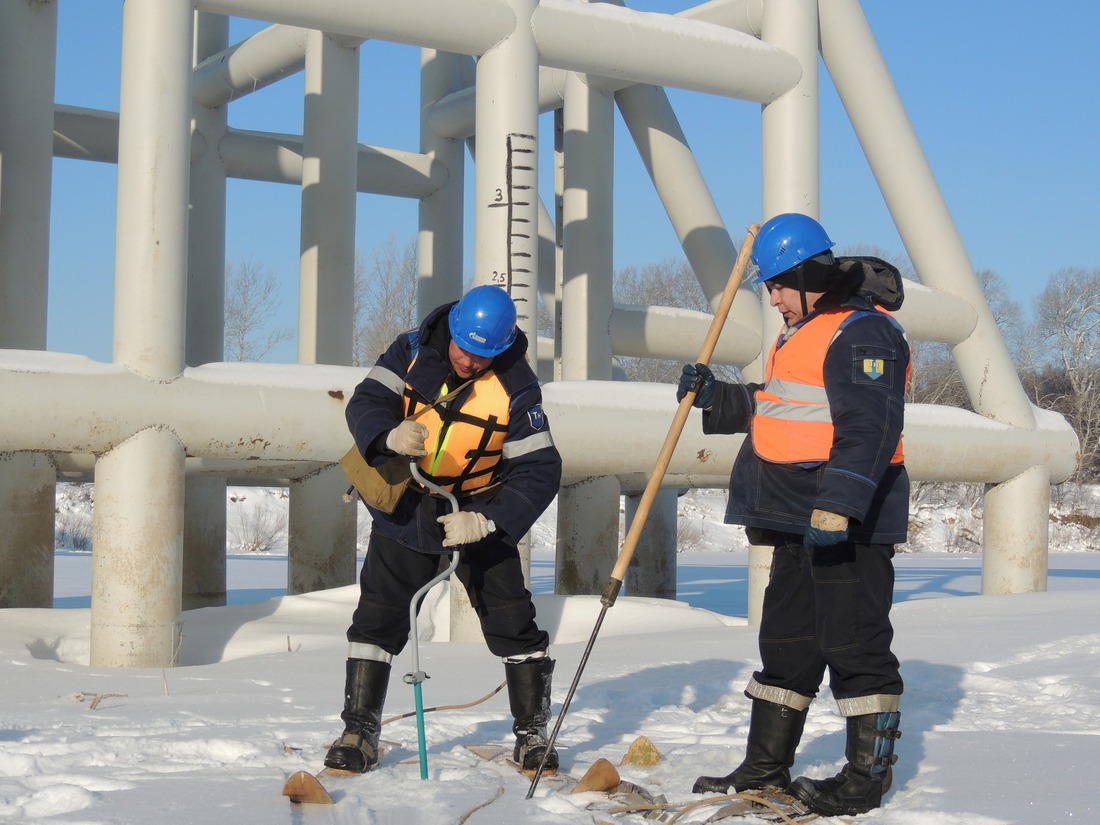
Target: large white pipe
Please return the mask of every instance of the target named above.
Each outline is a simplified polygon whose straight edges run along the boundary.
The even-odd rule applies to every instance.
[[[228,176],[233,178],[300,185],[302,178],[302,137],[298,135],[256,132],[229,128],[216,147]],[[425,154],[397,149],[360,144],[358,148],[357,192],[422,199],[430,196],[448,181],[450,172],[445,164]],[[58,157],[113,163],[118,161],[118,117],[116,113],[70,106],[57,106],[54,115],[54,133],[53,154]],[[214,150],[200,135],[190,155],[196,157]]]
[[[145,426],[168,426],[187,448],[187,456],[233,461],[334,462],[344,455],[350,442],[343,413],[346,401],[362,377],[361,368],[313,365],[211,364],[189,369],[169,383],[147,382],[118,365],[101,363],[76,355],[10,350],[0,352],[0,452],[22,450],[102,454]],[[543,386],[546,409],[570,479],[612,474],[643,485],[670,425],[676,402],[674,385],[600,381],[560,381]],[[907,406],[905,450],[907,465],[914,480],[1008,481],[1036,464],[1049,467],[1053,484],[1065,481],[1075,470],[1079,443],[1073,431],[1060,415],[1036,409],[1037,428],[1026,431],[964,410],[913,404]],[[670,466],[669,476],[684,486],[724,486],[742,437],[704,435],[693,411]]]
[[[311,0],[307,4],[297,0],[196,0],[197,10],[263,20],[365,39],[371,38],[465,54],[480,55],[509,34],[516,26],[516,19],[506,0],[359,0]]]
[[[20,3],[6,4],[0,12],[0,78],[4,78],[0,94],[0,256],[0,345],[9,347],[46,348],[47,288],[52,163],[50,134],[51,130],[57,30],[57,3]]]
[[[434,168],[446,169],[448,174],[441,177],[438,187],[429,195],[418,199],[417,267],[418,271],[416,317],[421,318],[434,308],[461,295],[463,286],[464,232],[466,217],[464,213],[466,148],[463,140],[441,136],[429,126],[426,117],[421,116],[419,130],[420,150]],[[475,62],[467,56],[422,49],[420,67],[420,103],[422,112],[430,109],[435,102],[460,87],[466,74],[473,76]]]
[[[469,83],[454,90],[423,110],[424,123],[441,137],[460,139],[473,137],[475,125],[475,90],[471,79]],[[539,66],[538,111],[542,113],[561,108],[563,102],[567,71]]]
[[[756,39],[741,32],[696,20],[643,13],[614,5],[577,3],[573,0],[541,0],[530,23],[543,65],[601,76],[607,80],[604,91],[613,91],[629,83],[655,83],[762,102],[773,100],[796,83],[800,72],[797,62],[778,49],[761,45]],[[400,0],[362,0],[354,5],[338,0],[315,0],[307,5],[295,0],[198,0],[198,10],[267,20],[361,38],[373,38],[478,56],[495,47],[515,30],[516,18],[507,0]]]
[[[567,80],[567,92],[563,113],[563,188],[561,217],[562,247],[561,333],[560,340],[561,377],[565,379],[610,379],[612,375],[612,350],[607,331],[612,309],[612,285],[614,280],[613,241],[614,97],[588,87],[575,73]]]
[[[424,154],[402,150],[359,144],[356,183],[358,192],[422,199],[437,191],[449,178],[449,172],[444,164]],[[230,129],[218,146],[230,177],[273,182],[300,183],[302,179],[302,137]]]
[[[910,341],[934,341],[953,345],[968,338],[977,323],[977,310],[965,300],[936,288],[910,281],[904,281],[904,305],[894,314],[903,326]]]
[[[54,130],[53,153],[57,157],[113,163],[118,162],[118,113],[66,105],[57,105],[54,110]]]
[[[541,0],[532,22],[542,65],[588,74],[588,82],[603,91],[615,91],[630,83],[663,85],[765,103],[776,99],[797,83],[802,72],[796,60],[786,53],[741,32],[700,21],[641,12],[606,3],[579,3],[574,0]]]
[[[477,139],[474,179],[474,281],[478,284],[494,283],[506,289],[517,307],[517,325],[530,339],[533,351],[537,348],[538,184],[538,112],[535,104],[538,86],[538,56],[529,21],[538,0],[512,0],[518,23],[509,35],[479,58],[476,73],[476,107]]]
[[[205,59],[194,68],[192,95],[196,102],[210,108],[216,108],[274,83],[301,70],[304,66],[308,29],[289,26],[275,25],[266,28],[247,39]]]
[[[120,114],[114,308],[114,358],[147,377],[160,380],[175,378],[184,367],[188,200],[191,118],[191,85],[193,13],[187,0],[140,0],[124,6]]]
[[[783,48],[799,61],[803,71],[796,85],[779,98],[767,104],[762,111],[762,145],[763,221],[782,212],[801,212],[817,218],[820,209],[818,55],[817,0],[780,0],[766,4],[762,26],[764,42]]]
[[[146,427],[98,457],[93,535],[90,628],[90,664],[94,667],[166,667],[176,665],[181,638],[183,509],[184,489],[184,449],[171,432],[162,427]]]
[[[310,33],[305,76],[305,125],[301,193],[301,247],[299,277],[298,360],[303,363],[351,364],[354,329],[354,279],[358,108],[359,92],[359,46],[346,47],[322,32]]]
[[[685,362],[695,362],[701,349],[714,317],[710,314],[693,310],[659,306],[642,306],[617,304],[611,316],[609,331],[613,351],[616,355],[677,360]],[[758,328],[738,324],[729,319],[725,324],[714,350],[712,362],[739,366],[749,362],[759,354],[761,343]]]

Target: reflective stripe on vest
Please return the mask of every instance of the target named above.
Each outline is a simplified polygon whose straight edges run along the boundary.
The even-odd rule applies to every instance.
[[[471,493],[489,484],[494,470],[501,459],[510,418],[510,399],[494,372],[490,371],[477,378],[470,386],[470,392],[460,409],[454,408],[452,402],[428,409],[417,401],[407,384],[405,391],[406,416],[417,414],[417,420],[426,426],[429,433],[425,443],[429,453],[419,461],[420,470],[435,483],[454,493]],[[440,391],[441,396],[448,392],[445,384]]]
[[[769,354],[765,386],[755,394],[756,408],[752,421],[751,434],[754,451],[763,459],[777,463],[825,462],[829,459],[834,437],[834,428],[824,384],[824,361],[828,348],[845,323],[855,314],[862,316],[864,311],[848,310],[817,315],[797,329],[779,346],[780,338],[773,345]],[[899,465],[904,460],[902,442],[900,437],[890,463]],[[906,383],[910,375],[907,367]]]

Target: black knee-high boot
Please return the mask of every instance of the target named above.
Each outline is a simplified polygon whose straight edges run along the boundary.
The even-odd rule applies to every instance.
[[[808,710],[798,711],[786,706],[754,698],[744,761],[725,777],[699,776],[693,788],[694,793],[727,793],[731,785],[736,792],[767,787],[786,788],[790,781],[789,767],[793,764],[796,750],[802,735]]]
[[[391,665],[386,662],[352,658],[347,660],[344,707],[341,716],[345,724],[344,734],[331,745],[324,761],[325,766],[331,769],[355,773],[364,773],[374,767],[380,758],[378,750],[381,727],[381,717],[387,691]]]
[[[846,765],[837,776],[821,780],[799,777],[790,784],[789,792],[801,800],[814,812],[826,816],[861,814],[879,806],[883,796],[892,784],[892,766],[896,760],[893,743],[901,736],[899,731],[900,713],[893,711],[849,717],[847,723]]]
[[[513,731],[516,737],[514,759],[525,770],[536,771],[541,763],[548,747],[547,730],[550,714],[551,679],[555,662],[546,656],[517,663],[505,663],[505,669],[511,712],[514,718]],[[555,771],[559,763],[556,751],[552,748],[547,756],[544,771]]]

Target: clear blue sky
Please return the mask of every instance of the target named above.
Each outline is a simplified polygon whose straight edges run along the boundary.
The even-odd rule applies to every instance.
[[[1095,79],[1096,32],[1100,30],[1100,5],[1093,0],[1063,0],[1042,4],[1012,0],[864,0],[863,8],[975,268],[995,271],[1026,310],[1051,273],[1064,266],[1099,267],[1096,237],[1100,215],[1100,165],[1096,144],[1100,115]],[[54,163],[48,347],[110,361],[116,169],[110,165],[58,159]],[[731,233],[738,239],[747,224],[760,219],[759,105],[670,89],[672,103]],[[821,219],[838,245],[873,245],[893,257],[904,256],[903,247],[831,84],[823,71]],[[117,0],[61,0],[56,98],[59,103],[117,111],[122,3]],[[283,288],[281,324],[295,325],[300,195],[295,187],[251,182],[230,182],[227,260],[254,259],[277,273]],[[359,142],[415,151],[418,147],[417,102],[418,50],[371,40],[363,45]],[[617,125],[615,266],[644,263],[682,254],[621,120]],[[300,75],[232,104],[229,123],[236,127],[300,133],[302,81]],[[361,195],[357,205],[357,248],[365,254],[393,237],[402,244],[416,235],[416,204],[410,201]],[[692,2],[627,2],[643,10],[676,12]],[[231,42],[258,28],[254,21],[233,21]],[[295,360],[293,344],[276,351],[275,360]]]

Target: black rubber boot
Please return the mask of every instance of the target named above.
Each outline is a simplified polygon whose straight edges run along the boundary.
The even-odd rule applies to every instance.
[[[852,815],[864,813],[879,806],[892,781],[892,766],[896,760],[894,753],[894,741],[900,737],[899,726],[900,716],[899,712],[881,712],[848,718],[846,756],[848,763],[837,776],[821,780],[799,777],[789,786],[789,792],[805,803],[814,812],[824,816]]]
[[[345,724],[344,734],[331,745],[324,761],[326,767],[335,770],[353,773],[364,773],[372,769],[379,761],[378,749],[381,729],[381,715],[386,696],[391,667],[389,663],[370,660],[348,658],[346,666],[345,701],[341,717]]]
[[[795,753],[803,732],[808,710],[797,711],[786,706],[754,698],[744,761],[725,777],[699,776],[693,788],[694,793],[728,793],[731,785],[736,792],[771,787],[785,789],[790,783],[789,769],[794,761]]]
[[[551,679],[555,662],[546,656],[517,663],[505,663],[505,669],[510,707],[514,720],[513,731],[516,737],[514,760],[526,771],[536,771],[541,764],[548,745],[547,730],[550,714]],[[544,771],[556,771],[559,763],[557,752],[552,747],[546,758]]]

